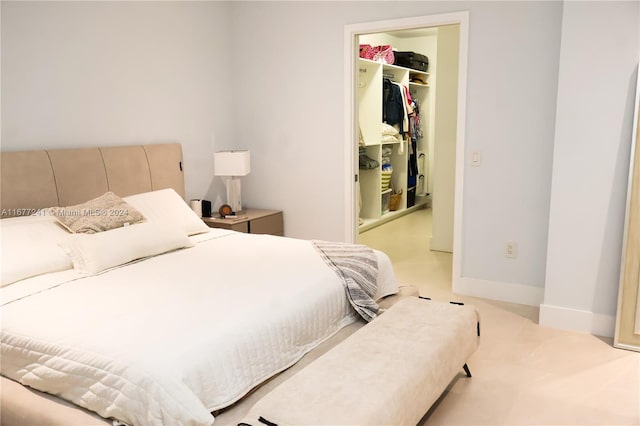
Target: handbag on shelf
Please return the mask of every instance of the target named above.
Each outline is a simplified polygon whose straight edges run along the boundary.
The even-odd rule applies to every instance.
[[[368,44],[360,44],[359,49],[360,53],[359,54],[360,58],[372,60],[378,62],[389,64],[393,64],[395,60],[394,52],[392,46],[388,45],[372,46]]]

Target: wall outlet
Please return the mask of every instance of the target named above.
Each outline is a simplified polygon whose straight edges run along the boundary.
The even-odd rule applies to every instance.
[[[517,243],[515,242],[508,242],[506,246],[505,253],[505,257],[510,258],[517,258]]]

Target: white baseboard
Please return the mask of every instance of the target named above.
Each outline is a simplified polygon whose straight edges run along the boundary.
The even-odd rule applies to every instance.
[[[607,337],[613,337],[615,329],[615,316],[594,313],[592,312],[556,306],[541,304],[540,309],[539,325],[544,326],[587,333]]]
[[[517,284],[461,277],[454,281],[452,287],[453,293],[495,300],[532,306],[540,306],[539,325],[554,328],[581,332],[606,337],[613,337],[615,329],[615,316],[601,314],[580,310],[543,304],[544,298],[544,288]]]
[[[511,283],[500,282],[462,277],[454,279],[452,287],[453,292],[459,294],[484,298],[488,299],[533,306],[538,306],[544,301],[544,288]]]

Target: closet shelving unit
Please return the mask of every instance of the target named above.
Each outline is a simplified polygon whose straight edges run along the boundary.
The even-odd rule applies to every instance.
[[[358,92],[359,119],[360,131],[367,156],[382,165],[382,147],[387,146],[392,147],[391,163],[393,171],[391,178],[391,189],[382,191],[382,172],[380,166],[373,169],[359,169],[359,178],[362,204],[360,210],[361,223],[359,227],[360,233],[422,207],[428,200],[423,196],[416,196],[414,206],[407,207],[408,179],[409,145],[406,137],[403,142],[382,143],[382,117],[383,81],[385,77],[409,87],[412,96],[416,96],[421,105],[426,106],[427,93],[429,86],[428,73],[402,67],[380,63],[360,58],[358,62],[359,69]],[[388,201],[392,191],[401,192],[402,196],[399,208],[394,211],[388,211]],[[414,75],[419,75],[427,84],[409,82]],[[425,145],[418,141],[418,152],[428,156]],[[419,160],[419,166],[424,165],[420,173],[426,176],[424,167],[427,163]],[[422,122],[427,122],[423,117]],[[423,179],[424,189],[426,184]]]

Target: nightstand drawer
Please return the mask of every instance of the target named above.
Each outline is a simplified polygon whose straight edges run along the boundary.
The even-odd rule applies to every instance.
[[[246,233],[249,233],[249,222],[245,221],[240,223],[232,224],[228,229],[235,231]]]
[[[274,214],[267,216],[254,219],[249,222],[249,232],[253,234],[268,234],[282,236],[284,235],[282,211]]]

